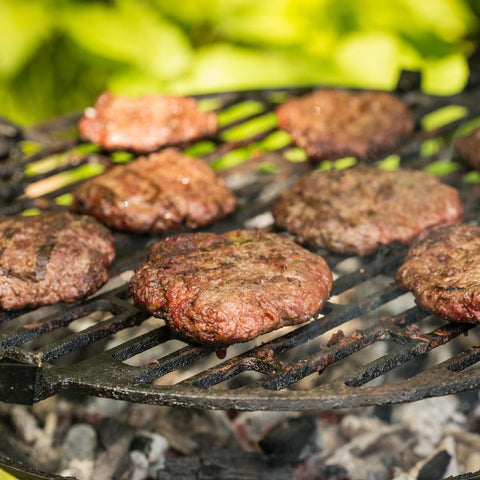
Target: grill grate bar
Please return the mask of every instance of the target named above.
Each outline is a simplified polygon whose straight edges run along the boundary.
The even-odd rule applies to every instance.
[[[107,288],[92,298],[73,306],[61,305],[30,311],[0,313],[0,383],[14,379],[17,386],[4,400],[13,402],[38,401],[63,390],[146,403],[251,410],[300,410],[394,403],[477,388],[479,383],[477,370],[470,367],[480,360],[480,344],[465,347],[462,334],[469,332],[474,341],[477,334],[475,325],[449,323],[409,306],[391,314],[388,305],[401,301],[405,293],[396,286],[392,277],[406,250],[401,244],[383,248],[374,255],[357,259],[322,252],[336,277],[331,300],[319,314],[306,324],[277,332],[246,345],[229,347],[230,358],[223,360],[216,358],[212,349],[182,344],[175,352],[165,346],[174,339],[165,325],[146,322],[149,316],[137,310],[128,297],[127,272],[145,259],[147,244],[161,237],[124,234],[116,232],[118,257],[111,270],[113,280],[122,286]],[[268,123],[279,98],[308,93],[313,87],[210,94],[198,97],[217,103],[216,110],[222,112],[248,101],[259,102],[258,110],[224,123],[216,136],[207,140],[215,147],[202,157],[206,162],[226,166],[220,173],[230,182],[239,200],[239,209],[232,217],[204,230],[217,232],[270,222],[269,211],[276,193],[313,167],[306,162],[287,161],[289,153],[299,149],[290,143],[277,146],[261,143],[278,129]],[[414,111],[417,127],[413,138],[397,149],[403,167],[428,168],[435,162],[456,159],[450,142],[471,119],[480,116],[480,89],[474,88],[461,94],[448,97],[426,95],[417,90],[414,83],[397,91]],[[25,132],[24,138],[42,142],[45,148],[32,155],[12,157],[0,166],[1,185],[5,187],[0,197],[0,214],[14,214],[30,208],[63,209],[56,201],[57,196],[71,192],[76,183],[61,186],[33,199],[21,195],[26,187],[58,174],[67,173],[83,163],[100,163],[108,168],[116,162],[108,152],[83,153],[50,171],[28,176],[24,172],[31,163],[73,149],[76,153],[79,140],[74,136],[65,140],[54,140],[76,123],[78,116],[64,118]],[[460,165],[458,170],[442,177],[460,190],[468,221],[479,221],[480,185],[464,183],[465,168]],[[452,104],[467,107],[466,116],[428,131],[421,128],[424,116]],[[439,346],[460,340],[447,361],[425,368],[426,362]],[[89,319],[90,314],[104,318],[77,331],[70,327],[75,320]],[[391,385],[388,376],[407,369],[413,362],[416,366],[407,378]],[[249,157],[243,164],[229,165],[224,159],[236,150]],[[257,120],[259,127],[244,138],[234,130]],[[423,143],[440,138],[438,150],[429,155],[422,154]],[[115,333],[118,345],[98,353]],[[258,169],[263,161],[272,163],[276,169],[266,172]],[[19,367],[26,368],[25,381],[30,384],[19,383]],[[55,333],[55,339],[41,343],[48,333]],[[81,360],[66,360],[74,351]],[[167,379],[169,374],[177,375],[174,385]],[[34,392],[26,398],[25,391]]]

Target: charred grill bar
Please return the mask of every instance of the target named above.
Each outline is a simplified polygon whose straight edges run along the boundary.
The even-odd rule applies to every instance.
[[[393,276],[405,253],[405,247],[394,246],[367,257],[355,259],[347,272],[344,267],[349,257],[322,253],[336,275],[331,301],[317,317],[303,325],[239,348],[230,359],[219,360],[212,349],[184,344],[174,351],[168,350],[142,365],[131,365],[128,359],[173,340],[169,330],[160,322],[146,331],[139,329],[149,316],[134,307],[129,296],[125,272],[130,271],[145,258],[147,244],[159,237],[115,233],[118,257],[111,269],[111,282],[97,296],[73,305],[62,304],[33,311],[0,313],[0,401],[32,404],[64,390],[143,403],[223,409],[258,410],[308,410],[398,403],[479,388],[480,376],[473,365],[480,360],[480,345],[474,342],[438,363],[428,364],[429,352],[468,333],[474,340],[478,328],[471,324],[448,323],[410,306],[396,314],[384,314],[385,305],[406,293],[395,285]],[[271,202],[279,190],[313,167],[306,162],[289,161],[299,152],[290,144],[277,144],[273,140],[278,131],[272,121],[272,111],[281,100],[312,90],[298,88],[222,93],[198,97],[213,103],[226,120],[218,136],[209,142],[196,143],[197,153],[206,148],[203,158],[217,166],[236,193],[240,205],[236,214],[206,230],[219,232],[269,223]],[[0,165],[1,199],[0,213],[6,215],[31,209],[64,209],[58,197],[71,191],[76,181],[57,186],[52,182],[85,165],[112,165],[116,156],[101,152],[71,151],[79,144],[76,135],[68,135],[78,120],[77,116],[62,118],[13,136],[8,143],[9,158]],[[417,124],[414,137],[402,144],[399,153],[403,167],[434,169],[446,165],[442,160],[453,155],[452,140],[464,122],[480,117],[480,87],[471,83],[463,94],[447,97],[437,97],[420,93],[415,75],[401,77],[397,93],[412,107]],[[468,221],[477,222],[480,202],[480,184],[471,182],[467,169],[461,167],[445,174],[442,179],[460,190]],[[425,116],[450,104],[465,109],[465,116],[434,129],[421,129]],[[346,359],[380,342],[387,346],[384,351],[335,376],[326,375]],[[380,383],[374,379],[418,362],[417,371],[404,378]],[[193,366],[201,366],[193,374],[170,384],[156,384],[155,380]],[[30,155],[22,154],[19,140],[39,141],[44,147],[38,152]],[[78,329],[69,329],[70,325],[91,315],[99,318]],[[374,291],[363,294],[362,285],[382,277]],[[105,344],[130,328],[130,338],[119,338],[119,345]],[[48,159],[67,150],[71,152],[49,167]],[[313,373],[315,379],[308,388],[295,386]],[[428,141],[437,145],[432,154],[424,151]],[[343,329],[356,319],[356,328],[344,334]],[[247,381],[236,381],[246,372],[253,375]],[[246,114],[237,118],[244,105]]]

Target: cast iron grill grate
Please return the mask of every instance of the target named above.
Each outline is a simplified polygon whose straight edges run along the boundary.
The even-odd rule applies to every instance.
[[[247,344],[229,347],[227,354],[187,344],[174,339],[162,321],[154,321],[134,307],[129,296],[127,282],[133,268],[145,258],[146,245],[160,237],[115,233],[118,256],[111,270],[111,280],[97,295],[74,305],[61,304],[29,311],[0,313],[0,401],[30,404],[63,391],[155,404],[245,410],[308,410],[398,403],[479,388],[480,374],[474,366],[480,359],[478,328],[471,324],[449,323],[414,307],[410,296],[396,286],[392,278],[405,253],[405,247],[395,245],[363,259],[322,253],[337,277],[329,304],[308,323],[267,335]],[[237,214],[208,229],[217,232],[238,228],[262,227],[271,225],[270,206],[277,193],[313,166],[304,160],[303,152],[291,144],[287,135],[277,130],[273,108],[288,97],[305,93],[312,88],[297,88],[218,93],[199,97],[206,107],[217,109],[223,126],[217,137],[184,146],[185,152],[202,157],[223,174],[240,201]],[[108,153],[79,142],[74,128],[79,116],[63,117],[23,132],[10,149],[10,156],[0,164],[0,214],[33,213],[37,210],[68,209],[69,193],[82,178],[95,175],[112,164],[131,159],[127,152]],[[387,169],[399,163],[410,168],[426,168],[460,190],[469,223],[479,221],[480,176],[458,163],[452,145],[452,139],[474,125],[480,114],[480,88],[472,84],[461,94],[441,98],[420,93],[415,76],[402,76],[397,92],[412,108],[417,124],[415,135],[390,156],[379,158],[377,164]],[[321,168],[349,166],[353,159],[343,159],[336,162],[322,162]],[[441,347],[451,345],[447,353]]]

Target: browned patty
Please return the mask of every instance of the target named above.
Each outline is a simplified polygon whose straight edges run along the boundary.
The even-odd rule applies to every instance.
[[[61,301],[72,302],[95,292],[108,278],[107,268],[113,261],[115,254],[113,239],[109,231],[91,218],[67,213],[45,213],[31,217],[0,217],[0,304],[3,309],[9,310],[53,304]]]
[[[402,287],[413,292],[415,297],[416,303],[425,309],[450,320],[475,323],[480,321],[480,227],[462,224],[441,227],[432,231],[423,239],[416,242],[409,248],[404,262],[397,272],[396,281]]]
[[[105,92],[97,100],[94,107],[86,110],[79,124],[80,133],[82,138],[100,145],[104,148],[110,150],[124,149],[140,153],[147,153],[158,149],[163,146],[181,143],[212,135],[218,130],[217,117],[214,112],[204,112],[198,109],[196,99],[188,97],[176,97],[156,95],[150,95],[139,97],[116,96],[109,92]]]
[[[471,132],[467,135],[458,139],[455,144],[460,153],[461,157],[472,167],[477,170],[480,170],[480,127]]]
[[[276,111],[280,128],[290,133],[295,144],[305,149],[308,155],[314,159],[334,159],[349,156],[355,156],[361,159],[374,158],[383,153],[397,149],[399,143],[410,135],[414,128],[414,122],[409,109],[401,100],[386,92],[358,92],[330,89],[322,89],[302,97],[292,99],[279,106]]]
[[[318,248],[326,248],[334,252],[364,255],[374,252],[380,245],[387,245],[395,241],[409,243],[422,232],[427,229],[438,225],[459,222],[463,217],[463,207],[456,190],[442,183],[436,178],[425,172],[409,170],[387,171],[363,165],[359,165],[345,170],[333,170],[326,172],[314,171],[304,176],[291,188],[280,194],[273,207],[273,214],[277,225],[296,235],[298,241]]]
[[[332,288],[332,276],[326,262],[320,257],[302,248],[284,236],[260,231],[238,230],[219,235],[211,233],[184,234],[168,238],[153,245],[150,250],[147,262],[138,268],[130,283],[130,290],[137,305],[158,317],[165,318],[172,331],[186,340],[203,345],[227,345],[238,342],[244,342],[283,326],[304,322],[322,308]]]
[[[235,209],[236,199],[226,186],[224,180],[220,177],[203,161],[186,156],[174,149],[167,149],[160,152],[141,157],[131,163],[116,166],[107,172],[80,185],[73,193],[72,208],[76,211],[89,214],[108,226],[121,230],[141,232],[164,232],[178,228],[183,224],[190,228],[195,228],[207,225],[230,214]]]

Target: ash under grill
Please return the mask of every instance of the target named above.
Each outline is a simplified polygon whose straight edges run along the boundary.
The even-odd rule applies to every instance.
[[[115,233],[118,254],[108,283],[96,296],[75,305],[61,304],[30,311],[0,313],[0,401],[31,404],[63,391],[162,405],[247,410],[309,410],[399,403],[479,388],[480,374],[474,366],[480,359],[479,331],[473,324],[449,323],[414,307],[410,296],[396,286],[392,277],[404,257],[405,247],[394,245],[366,258],[339,256],[320,251],[336,276],[331,299],[317,317],[303,325],[281,330],[246,344],[229,347],[226,358],[211,349],[189,345],[173,338],[162,321],[151,319],[133,306],[126,283],[134,267],[146,258],[146,245],[162,237]],[[223,126],[217,137],[183,146],[188,154],[202,157],[220,171],[240,202],[235,215],[203,231],[223,232],[231,229],[269,226],[272,222],[270,207],[277,193],[313,167],[300,150],[292,145],[287,135],[277,129],[273,108],[291,96],[307,93],[312,88],[297,88],[220,93],[198,97],[205,107],[216,108]],[[61,118],[25,131],[22,138],[10,147],[10,156],[0,164],[1,196],[0,214],[31,213],[31,209],[68,209],[69,193],[81,179],[98,174],[111,164],[130,160],[128,152],[109,153],[79,142],[74,128],[79,116]],[[457,96],[437,97],[420,93],[413,76],[402,76],[397,92],[414,112],[417,126],[413,137],[390,156],[379,158],[376,164],[386,167],[399,163],[408,168],[426,168],[460,190],[469,223],[479,221],[480,176],[457,162],[451,141],[480,117],[480,88],[473,85]],[[321,169],[350,164],[351,158],[332,162],[322,162]],[[451,344],[447,356],[441,346]],[[34,153],[25,153],[33,148],[40,148]]]

